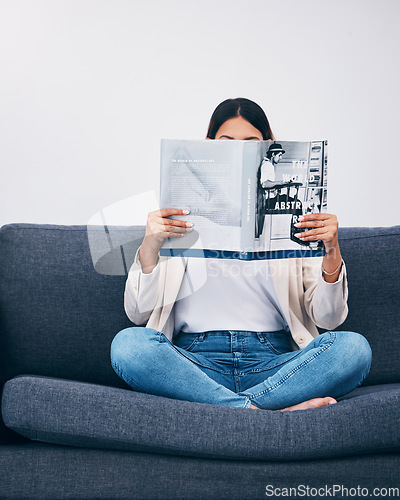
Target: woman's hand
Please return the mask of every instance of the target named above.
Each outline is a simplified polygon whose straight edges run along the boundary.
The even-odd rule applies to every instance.
[[[307,228],[307,231],[295,234],[294,236],[304,241],[311,241],[322,240],[324,244],[327,253],[331,252],[334,249],[338,249],[338,221],[336,216],[332,214],[320,213],[313,213],[305,215],[299,217],[300,222],[294,225],[298,228]]]
[[[165,238],[179,238],[191,231],[192,223],[180,220],[170,219],[167,217],[174,215],[187,215],[187,210],[164,208],[149,213],[147,219],[145,236],[142,243],[139,253],[139,258],[144,273],[151,273],[157,263],[159,251]]]
[[[305,228],[308,230],[294,235],[303,241],[313,241],[322,240],[324,244],[326,252],[323,261],[323,276],[326,281],[332,283],[336,281],[340,273],[342,260],[338,240],[338,221],[336,216],[332,214],[320,213],[312,213],[299,217],[300,222],[294,225],[298,228]]]

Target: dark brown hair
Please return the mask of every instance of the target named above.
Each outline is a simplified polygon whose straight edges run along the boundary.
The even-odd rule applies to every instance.
[[[275,140],[266,115],[262,108],[254,102],[245,98],[234,98],[232,99],[227,99],[219,104],[214,111],[211,117],[206,137],[210,139],[215,139],[216,134],[220,127],[229,119],[241,116],[262,133],[263,140]]]

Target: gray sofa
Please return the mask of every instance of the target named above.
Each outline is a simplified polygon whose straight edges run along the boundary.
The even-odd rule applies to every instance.
[[[79,499],[248,499],[277,498],[285,492],[281,488],[297,488],[298,496],[322,498],[329,487],[337,498],[346,498],[345,488],[360,488],[354,498],[364,498],[365,488],[399,488],[400,452],[400,268],[398,261],[400,246],[400,226],[385,228],[340,228],[340,241],[350,283],[349,317],[340,328],[360,332],[369,340],[373,353],[372,370],[362,385],[339,400],[338,404],[316,409],[292,412],[260,411],[173,400],[132,391],[112,370],[109,355],[111,341],[117,332],[132,325],[124,313],[123,295],[127,271],[144,233],[144,227],[118,228],[21,224],[9,224],[0,229],[0,369],[2,397],[0,431],[0,499]]]

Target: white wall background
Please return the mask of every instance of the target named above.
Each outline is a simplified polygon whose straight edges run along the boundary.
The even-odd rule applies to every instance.
[[[329,139],[329,211],[338,215],[341,226],[384,226],[400,224],[398,204],[400,172],[397,147],[400,135],[399,58],[400,36],[400,1],[394,0],[174,0],[0,0],[0,156],[1,176],[0,225],[15,222],[86,224],[95,213],[112,204],[146,191],[158,191],[159,169],[159,143],[161,137],[191,139],[204,138],[211,113],[219,102],[228,97],[247,97],[256,101],[265,109],[276,136],[283,140]]]

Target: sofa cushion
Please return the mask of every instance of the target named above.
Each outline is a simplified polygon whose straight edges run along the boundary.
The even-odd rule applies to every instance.
[[[2,413],[6,425],[30,439],[52,443],[77,446],[204,457],[255,460],[304,460],[400,450],[400,430],[398,424],[400,417],[400,384],[362,388],[359,397],[342,398],[337,404],[315,409],[286,412],[237,408],[175,400],[128,390],[79,382],[27,375],[14,378],[5,384],[2,401]]]
[[[300,498],[311,500],[335,498],[349,500],[364,499],[367,487],[371,494],[375,488],[385,488],[378,499],[394,500],[396,491],[388,488],[399,488],[398,473],[400,469],[400,453],[385,453],[327,459],[279,462],[209,459],[112,450],[89,449],[32,442],[26,445],[0,447],[0,487],[2,499],[57,500],[97,499],[116,500],[219,500],[289,499],[283,488],[293,488],[289,500]],[[358,486],[363,489],[363,496],[354,493]],[[271,488],[278,494],[273,495]]]
[[[358,485],[372,493],[375,488],[383,488],[380,500],[384,497],[394,500],[396,491],[388,488],[399,488],[398,473],[400,469],[400,453],[387,453],[314,460],[278,462],[211,459],[96,449],[89,449],[32,442],[27,445],[8,446],[0,447],[0,485],[2,499],[56,500],[68,499],[145,500],[244,500],[289,498],[282,488],[291,488],[299,493],[289,496],[293,500],[298,497],[310,500],[336,498],[352,500],[366,497],[353,494]],[[272,495],[271,488],[281,494]],[[317,496],[317,490],[324,492]],[[310,494],[306,494],[306,486]]]

